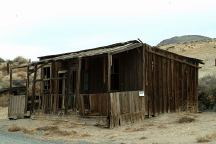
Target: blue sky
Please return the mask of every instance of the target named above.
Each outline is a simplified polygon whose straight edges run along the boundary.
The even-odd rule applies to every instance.
[[[103,0],[93,0],[89,1],[85,0],[21,0],[9,0],[5,1],[1,0],[0,5],[0,57],[7,59],[12,59],[17,56],[20,55],[33,60],[37,60],[37,56],[47,55],[97,47],[110,44],[139,38],[144,42],[153,45],[158,44],[161,40],[175,36],[190,34],[197,34],[212,37],[216,37],[216,1],[214,0],[130,0],[111,0],[107,1]]]

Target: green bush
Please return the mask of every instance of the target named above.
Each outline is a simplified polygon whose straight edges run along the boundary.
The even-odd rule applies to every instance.
[[[6,61],[2,58],[0,58],[0,63],[4,62]]]
[[[214,76],[207,76],[205,77],[204,77],[199,80],[198,93],[199,109],[201,111],[216,111],[216,77]]]
[[[15,63],[22,64],[28,63],[28,60],[25,58],[21,56],[17,56],[19,57],[14,58],[13,62]]]

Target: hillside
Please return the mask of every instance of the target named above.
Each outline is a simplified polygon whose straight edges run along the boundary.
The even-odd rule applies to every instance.
[[[181,43],[167,44],[168,45],[158,46],[162,49],[168,50],[168,51],[176,53],[182,55],[200,59],[206,64],[203,65],[199,65],[202,67],[199,72],[199,76],[200,78],[205,76],[208,75],[216,75],[216,68],[215,64],[216,54],[216,39],[211,39],[209,40],[193,41]]]
[[[183,36],[177,36],[167,39],[164,40],[159,43],[158,46],[160,46],[172,44],[176,44],[180,43],[191,42],[202,41],[211,40],[211,38],[199,35],[185,35]]]
[[[9,63],[12,65],[10,66],[15,66],[25,64],[29,61],[27,59],[20,57],[18,57],[11,61],[10,60],[4,61],[4,60],[0,58],[0,107],[3,106],[7,106],[8,104],[8,97],[9,97],[7,92],[10,84],[10,77],[8,72],[9,69],[7,63]],[[19,86],[23,86],[25,85],[25,81],[22,80],[26,79],[26,69],[22,68],[19,69],[17,69],[13,70],[13,76],[12,74],[13,80],[13,85],[14,87]]]

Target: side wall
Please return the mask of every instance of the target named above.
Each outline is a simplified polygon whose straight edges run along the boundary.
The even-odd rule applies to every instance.
[[[143,83],[144,97],[139,96],[139,91],[135,91],[113,92],[110,93],[110,117],[109,124],[110,128],[142,120],[146,117],[156,116],[162,113],[185,111],[197,112],[198,97],[197,99],[198,73],[198,63],[189,58],[184,57],[168,52],[161,50],[157,48],[152,48],[147,45],[144,45],[143,50],[143,75],[142,79]],[[138,79],[134,79],[135,81]]]
[[[197,96],[198,74],[198,63],[194,62],[187,58],[171,53],[161,50],[157,48],[150,48],[146,46],[145,49],[145,81],[146,106],[148,116],[154,116],[166,112],[190,111],[197,112],[197,103],[198,99]]]

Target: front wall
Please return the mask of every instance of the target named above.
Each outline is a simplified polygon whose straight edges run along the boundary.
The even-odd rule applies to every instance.
[[[25,95],[19,95],[15,96],[11,95],[10,97],[8,111],[8,117],[11,118],[24,118],[25,110]]]
[[[145,116],[145,96],[139,96],[139,91],[128,91],[124,92],[120,92],[110,93],[111,114],[110,119],[110,127],[113,127],[123,125],[127,123],[133,123],[140,120],[143,120]]]

